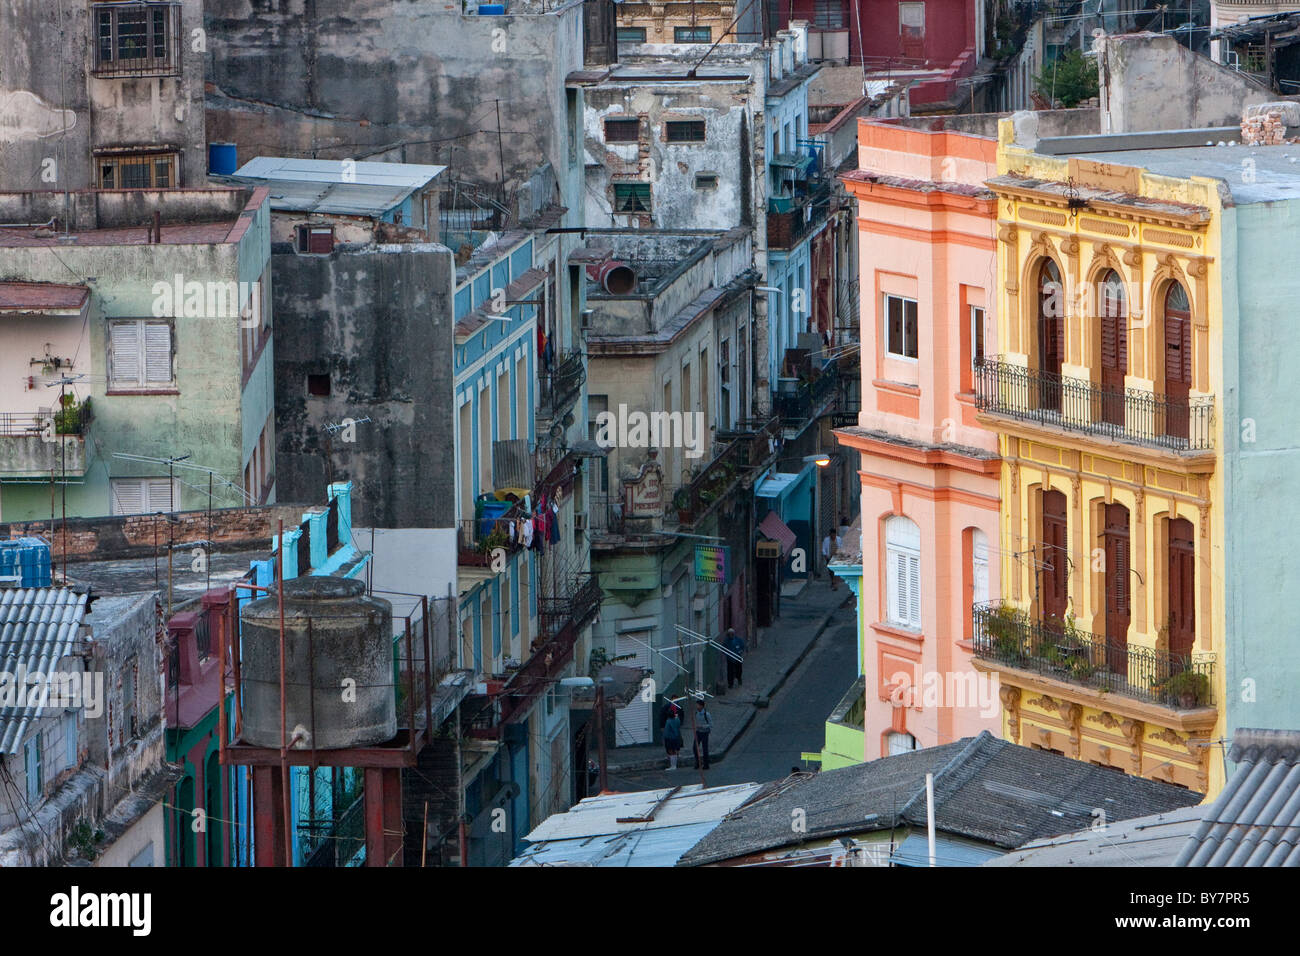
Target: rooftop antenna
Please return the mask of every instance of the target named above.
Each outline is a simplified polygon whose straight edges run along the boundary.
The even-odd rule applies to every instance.
[[[325,450],[327,487],[333,483],[332,438],[336,433],[346,428],[360,424],[372,423],[372,419],[368,416],[361,419],[345,419],[341,422],[335,423],[327,423],[323,426],[326,432],[325,441]]]

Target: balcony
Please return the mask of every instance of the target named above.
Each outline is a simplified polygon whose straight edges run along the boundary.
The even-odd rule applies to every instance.
[[[1101,387],[1090,382],[995,361],[987,361],[975,370],[976,410],[1014,420],[1177,453],[1197,453],[1213,450],[1214,397],[1208,396],[1181,400],[1139,390]]]
[[[1186,712],[1214,706],[1214,658],[1204,654],[1195,659],[1134,645],[1109,642],[1105,637],[1080,630],[1066,623],[1036,621],[1012,606],[991,604],[973,606],[973,656],[1002,668],[1035,674],[1101,693],[1115,694],[1140,702]]]
[[[776,196],[770,198],[767,216],[767,249],[772,250],[791,250],[821,225],[827,218],[831,203],[831,188],[825,183],[818,183],[805,195],[796,197]]]
[[[458,565],[465,567],[487,567],[491,565],[493,551],[500,547],[507,554],[512,554],[522,549],[522,541],[510,539],[509,522],[523,515],[522,504],[515,502],[499,515],[485,513],[474,519],[464,519],[457,522],[457,537]]]
[[[505,683],[497,693],[475,699],[475,703],[467,705],[467,735],[479,739],[499,740],[505,726],[526,713],[534,701],[553,686],[572,658],[575,645],[582,628],[595,617],[604,595],[593,575],[582,575],[565,598],[543,599],[539,607],[541,636],[534,644],[529,658]]]
[[[828,397],[834,394],[838,379],[834,366],[822,370],[815,378],[800,382],[788,391],[778,391],[773,397],[773,412],[784,421],[805,424],[819,411]]]
[[[61,412],[0,412],[0,476],[11,478],[41,477],[48,480],[52,476],[82,478],[86,471],[85,433],[90,420],[89,402],[71,406]]]
[[[561,419],[569,411],[580,394],[586,373],[585,356],[580,352],[571,352],[558,357],[552,369],[539,375],[539,398],[538,417],[547,420]]]
[[[689,483],[678,488],[672,496],[672,505],[682,526],[693,525],[707,515],[717,503],[731,494],[735,486],[742,478],[767,461],[781,437],[780,418],[771,418],[754,431],[740,435],[729,442]]]

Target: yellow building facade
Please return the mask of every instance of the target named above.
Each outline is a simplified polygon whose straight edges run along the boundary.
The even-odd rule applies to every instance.
[[[681,0],[677,2],[623,2],[618,4],[616,15],[621,41],[659,44],[688,43],[702,43],[709,44],[722,38],[736,17],[737,11],[735,2],[715,2]],[[737,42],[735,35],[726,38],[723,42]]]
[[[1015,742],[1213,795],[1222,787],[1224,719],[1222,437],[1215,396],[1220,393],[1220,276],[1217,270],[1221,198],[1214,180],[1154,175],[1139,166],[1097,162],[1085,156],[1045,156],[1015,145],[1010,121],[1002,121],[996,178],[987,183],[997,194],[998,341],[1002,352],[976,369],[978,420],[998,433],[1002,459],[1000,533],[1003,601],[975,608],[974,666],[999,678],[1004,735]]]

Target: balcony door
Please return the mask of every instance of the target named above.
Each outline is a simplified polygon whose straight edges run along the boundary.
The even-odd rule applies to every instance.
[[[1045,259],[1039,271],[1038,284],[1038,346],[1040,383],[1040,408],[1057,412],[1061,411],[1061,394],[1060,377],[1065,355],[1064,295],[1059,270],[1054,261]]]
[[[1124,391],[1127,366],[1127,335],[1126,306],[1121,278],[1116,271],[1110,269],[1102,279],[1099,293],[1101,380],[1102,391],[1101,406],[1101,421],[1122,426],[1125,412]]]
[[[1040,576],[1040,598],[1041,616],[1045,622],[1060,621],[1065,618],[1068,607],[1068,570],[1067,501],[1064,492],[1049,490],[1042,493],[1042,566]]]
[[[1118,504],[1105,505],[1104,524],[1105,633],[1107,669],[1112,673],[1126,676],[1128,671],[1127,652],[1128,633],[1131,619],[1130,580],[1130,522],[1128,509]]]
[[[1195,638],[1194,562],[1195,557],[1193,524],[1185,519],[1176,519],[1169,522],[1169,559],[1168,592],[1169,624],[1168,647],[1169,653],[1189,660]]]
[[[1186,439],[1189,433],[1188,401],[1191,382],[1191,328],[1190,305],[1186,291],[1180,283],[1171,282],[1166,293],[1164,311],[1165,370],[1165,390],[1168,403],[1166,430],[1167,435]]]

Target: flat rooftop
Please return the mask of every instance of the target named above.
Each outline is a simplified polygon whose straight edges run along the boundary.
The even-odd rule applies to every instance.
[[[1177,177],[1199,176],[1216,178],[1225,182],[1235,203],[1241,205],[1300,198],[1300,142],[1273,146],[1219,145],[1162,149],[1122,150],[1087,154],[1087,158],[1101,162],[1143,167],[1154,173]],[[1245,162],[1253,159],[1253,168]]]
[[[0,229],[0,247],[31,247],[62,248],[70,246],[104,246],[149,245],[149,227],[142,224],[138,226],[74,230],[66,236],[61,232],[55,235],[38,235],[36,229]],[[221,244],[231,241],[231,235],[238,223],[238,218],[208,223],[161,225],[161,244],[191,244],[206,245]]]

